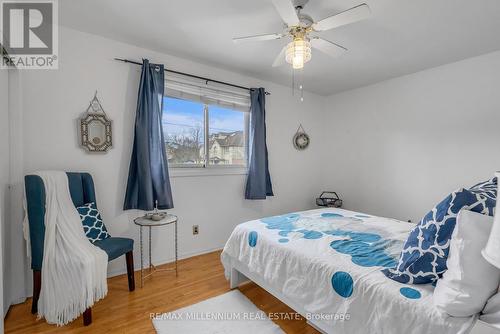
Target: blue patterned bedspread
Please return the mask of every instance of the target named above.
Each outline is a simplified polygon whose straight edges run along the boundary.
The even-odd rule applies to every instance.
[[[466,333],[474,322],[474,318],[452,318],[437,311],[432,305],[433,286],[417,286],[401,284],[385,277],[379,270],[395,266],[403,245],[413,224],[340,209],[320,209],[263,218],[238,225],[227,242],[221,257],[228,279],[234,260],[245,267],[248,271],[297,305],[301,305],[311,317],[320,318],[323,326],[333,333],[420,333]]]

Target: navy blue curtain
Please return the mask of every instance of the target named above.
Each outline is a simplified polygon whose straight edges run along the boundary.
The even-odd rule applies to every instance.
[[[246,185],[245,198],[254,200],[259,199],[266,199],[267,196],[273,196],[272,184],[268,164],[268,153],[266,141],[265,105],[265,88],[253,88],[250,90],[251,106],[249,146],[249,167]]]
[[[138,96],[135,126],[135,133],[124,205],[124,210],[134,209],[147,210],[153,210],[156,200],[159,209],[168,209],[173,208],[173,204],[168,169],[168,164],[162,128],[162,114],[164,87],[164,65],[150,64],[148,60],[144,58],[143,63]]]

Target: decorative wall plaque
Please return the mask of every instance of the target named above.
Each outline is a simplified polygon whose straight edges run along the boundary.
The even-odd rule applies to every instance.
[[[112,122],[108,118],[97,96],[97,90],[95,95],[85,113],[79,121],[80,125],[81,146],[90,152],[105,152],[112,147]]]
[[[304,130],[301,124],[300,124],[299,128],[298,128],[296,133],[293,138],[293,143],[294,147],[298,150],[302,150],[306,149],[309,145],[310,143],[310,139],[308,135]]]

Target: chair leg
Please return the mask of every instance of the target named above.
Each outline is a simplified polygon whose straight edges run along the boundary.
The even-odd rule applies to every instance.
[[[83,314],[83,322],[84,326],[87,326],[91,324],[92,322],[92,308],[88,307]]]
[[[130,292],[135,290],[135,285],[134,268],[133,253],[134,252],[130,251],[126,253],[126,261],[127,271],[129,290]]]
[[[39,270],[33,270],[33,294],[31,312],[32,314],[36,314],[38,310],[38,302],[40,294],[41,286],[41,271]]]

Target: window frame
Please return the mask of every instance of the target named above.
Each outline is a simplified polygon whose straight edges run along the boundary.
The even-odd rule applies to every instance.
[[[204,154],[203,158],[204,163],[198,164],[189,164],[169,163],[169,169],[173,177],[205,176],[214,175],[238,175],[247,174],[249,162],[249,141],[250,119],[250,110],[244,111],[231,108],[227,106],[219,106],[222,108],[243,113],[244,119],[243,133],[244,149],[244,159],[245,163],[240,165],[236,164],[211,164],[210,161],[209,139],[210,135],[210,106],[216,106],[205,102],[201,102],[203,105],[203,115],[204,119],[203,124],[203,142]],[[201,103],[198,101],[187,98],[184,99],[176,96],[171,96],[164,93],[164,97]]]

